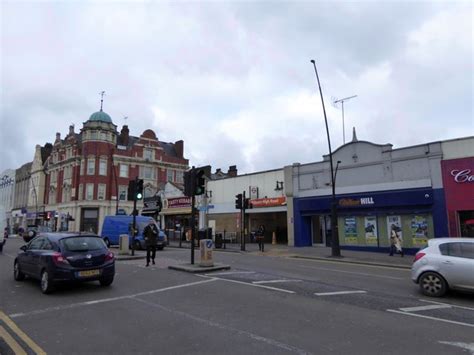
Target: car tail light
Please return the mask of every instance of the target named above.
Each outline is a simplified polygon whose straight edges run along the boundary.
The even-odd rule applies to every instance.
[[[67,259],[61,254],[57,252],[52,255],[53,262],[57,265],[61,265],[61,264],[65,265],[69,265],[69,263]]]
[[[422,252],[417,252],[419,253],[416,253],[414,261],[415,262],[419,260],[426,255],[426,254]]]
[[[109,251],[109,253],[108,251],[105,257],[105,261],[115,260],[114,259],[114,255],[113,253]]]

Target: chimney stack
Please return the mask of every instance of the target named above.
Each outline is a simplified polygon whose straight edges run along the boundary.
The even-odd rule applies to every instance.
[[[184,142],[183,140],[179,140],[174,143],[176,153],[178,158],[183,158],[184,150]]]
[[[121,130],[120,137],[121,144],[125,146],[128,146],[129,142],[129,129],[127,125],[124,125]]]
[[[69,126],[69,134],[70,136],[74,135],[74,124],[73,124]]]
[[[237,169],[236,165],[232,165],[234,166],[229,166],[229,169],[227,175],[228,173],[228,176],[232,177],[236,177],[238,172]]]

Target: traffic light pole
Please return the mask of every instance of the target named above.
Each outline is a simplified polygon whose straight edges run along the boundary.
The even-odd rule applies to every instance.
[[[195,243],[195,215],[196,211],[195,206],[195,167],[193,166],[191,170],[191,184],[192,188],[191,201],[191,250],[191,265],[194,265]]]
[[[241,251],[245,251],[245,207],[246,195],[245,191],[243,191],[242,198],[243,198],[242,201],[242,229],[241,234],[242,232],[241,247]]]
[[[136,223],[136,214],[137,200],[136,189],[138,181],[138,177],[135,177],[135,181],[134,186],[135,186],[134,197],[133,214],[132,225],[132,238],[131,255],[134,256],[135,246]]]

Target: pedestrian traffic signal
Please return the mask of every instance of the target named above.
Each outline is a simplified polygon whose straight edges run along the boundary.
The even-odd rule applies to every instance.
[[[242,194],[238,194],[234,197],[236,198],[235,201],[235,208],[239,210],[241,210],[243,207],[243,196]]]
[[[143,187],[144,183],[143,179],[140,179],[136,181],[135,192],[136,199],[139,200],[143,199]]]
[[[195,173],[194,179],[195,187],[194,189],[195,195],[200,195],[204,194],[205,190],[205,180],[204,175],[205,177],[205,171],[202,169],[198,169],[200,170],[196,170]]]

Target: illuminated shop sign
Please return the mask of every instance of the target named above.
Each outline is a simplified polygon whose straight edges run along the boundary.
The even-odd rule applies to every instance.
[[[339,200],[339,206],[344,207],[353,207],[370,205],[374,205],[375,203],[373,199],[373,197],[363,197],[361,198],[344,198]]]
[[[191,207],[191,197],[181,197],[177,198],[168,198],[167,200],[167,204],[166,208],[180,208]]]
[[[282,197],[269,198],[253,199],[250,201],[253,207],[254,208],[269,207],[273,207],[282,206],[286,205],[286,197],[284,196],[280,196]]]

